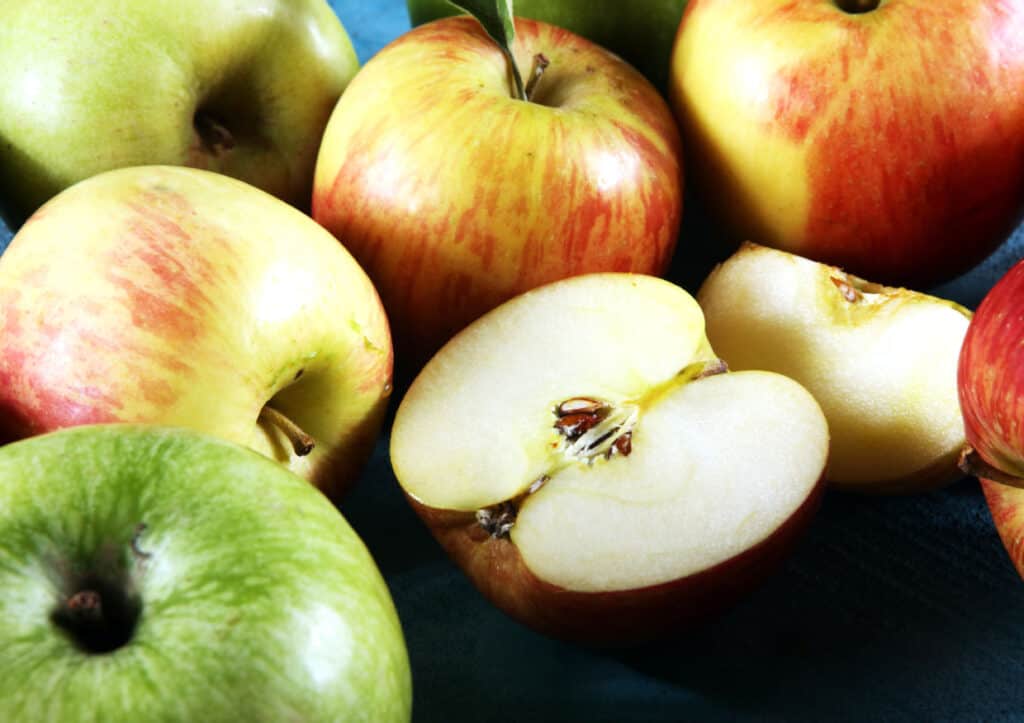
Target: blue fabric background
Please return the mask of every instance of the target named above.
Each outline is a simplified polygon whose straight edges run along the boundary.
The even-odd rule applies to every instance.
[[[597,651],[544,638],[510,620],[487,604],[446,558],[402,499],[388,462],[385,439],[381,441],[362,481],[342,508],[374,554],[389,584],[405,628],[413,668],[416,721],[772,721],[981,721],[1024,720],[1024,589],[997,537],[976,482],[966,479],[938,493],[899,498],[868,498],[829,492],[814,524],[782,571],[737,607],[687,637],[627,651]],[[403,0],[331,0],[364,62],[409,26]],[[1003,272],[1024,255],[1023,226],[980,267],[932,292],[974,307]],[[711,259],[683,263],[688,239],[698,237],[707,223],[690,210],[673,277],[694,291]],[[12,231],[0,225],[0,248],[5,248]]]

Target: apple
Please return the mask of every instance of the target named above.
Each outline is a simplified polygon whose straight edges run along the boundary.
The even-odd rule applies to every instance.
[[[370,280],[337,240],[301,212],[252,186],[226,176],[190,168],[159,166],[112,170],[70,187],[42,207],[20,230],[0,260],[0,437],[11,440],[84,423],[119,422],[158,423],[189,427],[246,445],[280,461],[336,498],[358,474],[376,440],[391,388],[392,351],[386,316]]]
[[[613,54],[568,31],[530,20],[517,20],[513,52],[525,75],[540,53],[550,62],[527,102],[512,96],[506,57],[473,17],[449,17],[415,28],[388,45],[365,65],[337,105],[327,127],[316,166],[312,215],[343,242],[373,278],[392,322],[398,356],[414,371],[455,332],[483,313],[524,290],[561,278],[597,270],[663,274],[671,259],[682,213],[682,170],[678,132],[666,103],[639,73]]]
[[[330,112],[359,65],[353,47],[338,18],[324,0],[260,0],[241,4],[232,0],[189,0],[125,3],[115,0],[5,0],[0,5],[0,193],[0,213],[15,227],[42,203],[72,183],[112,168],[153,164],[185,165],[214,170],[243,179],[301,208],[308,209],[316,152]]]
[[[617,53],[636,67],[659,89],[666,86],[672,46],[686,0],[646,0],[641,3],[616,0],[515,0],[513,7],[516,16],[531,18],[565,28]],[[455,14],[460,11],[446,0],[407,0],[408,15],[414,26],[442,17]]]
[[[1016,569],[1024,577],[1024,431],[1024,273],[1024,260],[1012,267],[988,292],[978,307],[966,334],[959,361],[958,376],[959,397],[968,443],[964,456],[964,471],[978,476],[996,527]]]
[[[394,472],[408,499],[442,546],[485,596],[511,616],[543,633],[591,644],[634,643],[682,629],[721,610],[774,569],[812,518],[819,500],[828,448],[827,422],[818,404],[803,387],[782,375],[760,371],[726,372],[705,339],[702,314],[694,299],[678,286],[650,276],[608,273],[584,275],[546,285],[512,299],[468,326],[439,351],[412,383],[400,405],[393,424],[390,451]]]
[[[4,721],[257,720],[409,721],[411,704],[410,668],[401,626],[385,582],[361,540],[325,497],[285,469],[240,446],[190,431],[131,425],[100,425],[75,428],[5,446],[0,452],[0,631],[0,717]]]
[[[832,437],[827,479],[837,487],[860,492],[904,493],[934,488],[959,479],[958,458],[965,440],[957,393],[957,367],[960,350],[970,319],[970,312],[954,302],[912,290],[882,286],[845,273],[842,269],[748,242],[707,276],[696,297],[705,313],[708,341],[732,370],[765,369],[789,376],[806,387],[823,407]]]
[[[749,240],[838,266],[881,283],[924,289],[973,267],[1008,237],[1024,211],[1024,3],[983,0],[811,0],[751,0],[744,2],[693,0],[687,7],[673,51],[668,94],[680,123],[694,185],[733,241]]]

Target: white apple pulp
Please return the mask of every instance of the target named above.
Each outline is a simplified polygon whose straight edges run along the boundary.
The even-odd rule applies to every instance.
[[[767,372],[701,374],[700,370],[720,371],[704,336],[702,311],[683,289],[652,277],[621,274],[596,274],[554,283],[518,297],[475,322],[440,351],[414,382],[397,412],[390,449],[396,475],[409,496],[428,509],[486,511],[477,517],[491,534],[508,535],[529,571],[546,583],[577,592],[606,592],[648,587],[687,578],[736,557],[764,541],[785,524],[816,490],[826,462],[829,430],[812,395],[790,379]],[[561,428],[560,413],[586,407],[588,400],[606,409],[598,423],[611,419],[599,454],[583,455]],[[628,434],[627,446],[613,443]]]

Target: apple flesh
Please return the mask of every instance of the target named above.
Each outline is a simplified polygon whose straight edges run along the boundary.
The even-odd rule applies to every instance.
[[[550,61],[528,103],[512,97],[507,60],[475,19],[455,16],[421,26],[398,38],[367,63],[339,102],[329,122],[317,162],[312,216],[340,239],[365,268],[379,290],[392,323],[397,353],[411,376],[456,331],[496,305],[535,286],[572,275],[597,271],[664,273],[671,258],[682,212],[682,171],[678,133],[666,103],[639,73],[614,55],[567,31],[520,18],[513,51],[526,76],[540,52]]]
[[[1024,362],[1024,262],[1018,262],[992,288],[980,303],[968,329],[959,361],[958,376],[959,397],[968,445],[964,459],[966,471],[979,477],[996,527],[1016,569],[1024,578],[1024,470]]]
[[[316,152],[330,112],[359,65],[352,44],[333,10],[322,0],[270,0],[243,4],[230,0],[184,0],[125,4],[117,0],[6,0],[0,4],[0,174],[0,211],[14,228],[51,196],[77,181],[117,167],[157,164],[185,165],[217,171],[242,179],[304,209],[308,209]]]
[[[8,441],[83,423],[124,422],[159,423],[189,427],[246,445],[280,461],[336,498],[356,477],[375,443],[391,388],[392,351],[386,316],[370,280],[337,240],[298,210],[251,186],[219,174],[181,167],[139,167],[110,171],[73,186],[50,201],[21,228],[0,261],[0,431]],[[313,451],[302,455],[285,417],[313,439]]]
[[[813,514],[827,455],[828,435],[825,418],[809,393],[792,380],[767,372],[725,373],[705,339],[700,308],[684,290],[651,276],[595,273],[553,283],[513,299],[467,327],[433,358],[412,384],[398,410],[392,431],[391,457],[397,480],[436,538],[486,596],[507,613],[542,632],[591,643],[632,643],[680,628],[720,609],[755,584],[779,561]]]
[[[682,129],[687,156],[687,172],[732,241],[750,240],[838,266],[877,282],[923,289],[962,273],[978,263],[1010,235],[1024,209],[1024,5],[983,0],[804,0],[750,0],[743,2],[692,0],[687,6],[673,52],[669,95]]]
[[[829,423],[831,445],[828,480],[836,486],[861,492],[909,492],[932,488],[958,479],[957,460],[965,438],[957,396],[957,362],[971,313],[955,303],[914,291],[870,283],[830,266],[750,242],[710,273],[696,296],[705,313],[709,342],[732,369],[767,369],[791,377],[805,386],[821,404]]]
[[[640,70],[657,88],[664,88],[667,80],[671,49],[686,0],[649,0],[639,3],[616,0],[516,0],[514,4],[515,15],[541,21],[570,30],[620,55]],[[456,14],[461,11],[446,0],[407,0],[409,16],[414,26],[442,17]]]
[[[359,537],[323,496],[285,469],[241,447],[189,431],[127,425],[101,425],[71,429],[5,446],[0,452],[0,572],[0,718],[5,721],[264,720],[409,721],[411,705],[410,669],[401,627],[385,582]]]

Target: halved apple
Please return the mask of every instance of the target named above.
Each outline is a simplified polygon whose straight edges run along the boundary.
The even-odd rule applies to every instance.
[[[684,289],[650,276],[596,273],[553,283],[515,298],[470,325],[440,351],[414,381],[398,409],[392,433],[391,458],[397,479],[436,538],[488,599],[514,617],[542,632],[591,643],[633,643],[683,626],[718,610],[758,582],[780,560],[815,510],[828,451],[828,425],[815,399],[795,381],[771,372],[727,373],[706,342],[702,310]]]
[[[911,492],[937,487],[958,478],[957,457],[966,440],[957,397],[957,361],[971,313],[953,302],[907,289],[881,286],[844,273],[841,269],[748,242],[709,275],[696,296],[706,314],[708,339],[732,369],[767,369],[789,376],[808,388],[824,409],[832,436],[828,480],[839,487],[866,492]]]

